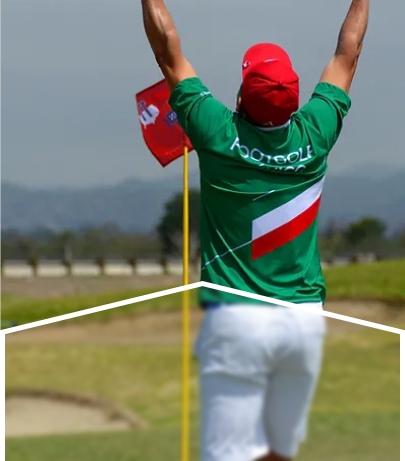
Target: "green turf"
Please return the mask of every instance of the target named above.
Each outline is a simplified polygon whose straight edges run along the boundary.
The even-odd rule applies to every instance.
[[[376,263],[334,267],[326,269],[324,272],[327,284],[329,299],[352,299],[379,300],[383,301],[405,303],[405,260],[387,261]]]
[[[117,404],[135,411],[142,418],[155,424],[169,424],[176,422],[180,409],[180,375],[181,352],[178,345],[135,345],[131,346],[121,345],[65,345],[24,345],[12,345],[7,350],[7,389],[30,387],[40,389],[68,390],[73,388],[76,392],[95,393],[99,396],[113,401]],[[195,377],[192,383],[193,396],[196,396],[196,382]],[[197,410],[193,404],[193,415]]]
[[[6,461],[87,461],[91,460],[104,461],[180,461],[180,431],[178,427],[154,428],[141,432],[45,437],[35,437],[23,439],[11,439],[6,442]],[[346,413],[327,417],[316,415],[311,418],[310,436],[302,448],[296,461],[315,461],[319,460],[338,461],[399,461],[399,437],[398,432],[399,418],[398,414],[371,414],[362,415]],[[191,450],[191,461],[198,461],[198,428],[192,425]]]
[[[106,434],[37,437],[8,439],[6,444],[7,461],[91,461],[144,461],[179,461],[180,371],[180,347],[175,345],[143,346],[139,345],[107,346],[85,345],[35,345],[11,344],[6,347],[6,389],[25,388],[57,389],[78,392],[93,392],[133,411],[150,423],[150,428],[137,432]],[[303,446],[298,461],[328,460],[333,461],[399,461],[399,335],[365,329],[328,339],[325,350],[324,367],[312,411],[308,441]],[[198,436],[197,419],[198,414],[196,368],[194,363],[192,374],[192,460],[197,460]]]
[[[20,325],[40,320],[70,313],[90,308],[136,297],[167,289],[167,287],[157,287],[154,289],[129,291],[88,295],[84,295],[50,299],[31,299],[9,295],[2,295],[2,308],[1,317],[5,327],[8,322],[15,322]],[[177,310],[181,304],[181,293],[174,295],[166,296],[149,301],[130,305],[118,309],[106,310],[90,317],[81,317],[76,320],[82,322],[98,320],[99,321],[107,321],[115,316],[119,316],[142,312],[146,310],[150,312],[166,310]],[[196,303],[197,290],[191,290],[191,302]]]
[[[361,265],[334,267],[324,270],[328,289],[328,299],[363,300],[378,300],[389,302],[405,303],[405,260],[393,261]],[[147,294],[153,291],[159,291],[164,289],[162,286],[154,289],[92,295],[85,295],[53,299],[35,300],[23,298],[16,295],[2,295],[2,315],[3,329],[11,326],[10,321],[19,324],[23,324],[106,304]],[[149,303],[136,304],[122,308],[103,312],[91,317],[92,322],[96,318],[100,320],[107,320],[115,316],[120,316],[142,311],[146,309],[155,311],[162,310],[177,310],[181,304],[181,294],[168,296],[154,300]],[[192,290],[191,295],[192,303],[196,304],[198,290]],[[77,321],[88,321],[89,317],[83,317]]]
[[[8,441],[6,451],[7,461],[128,461],[147,461],[151,460],[162,461],[180,461],[180,446],[178,441],[180,437],[179,429],[175,427],[169,428],[156,428],[142,432],[131,432],[108,434],[102,434],[71,436],[44,437],[21,439],[15,439]],[[197,438],[194,434],[192,447],[193,459],[196,459],[197,447],[196,442]]]

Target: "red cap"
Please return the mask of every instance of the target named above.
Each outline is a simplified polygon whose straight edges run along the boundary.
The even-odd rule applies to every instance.
[[[245,53],[242,68],[243,83],[241,92],[242,104],[252,121],[259,125],[281,126],[288,122],[292,114],[299,109],[299,77],[293,69],[291,60],[286,51],[277,45],[266,43],[262,43],[253,46]]]

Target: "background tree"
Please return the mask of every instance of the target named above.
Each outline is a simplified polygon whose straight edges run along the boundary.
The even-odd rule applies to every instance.
[[[65,267],[68,275],[72,275],[74,258],[73,254],[73,250],[75,239],[75,234],[73,230],[68,230],[61,233],[57,236],[57,240],[59,244],[59,253],[61,256],[62,263]]]
[[[100,259],[100,258],[104,259],[108,257],[111,250],[109,244],[110,236],[106,231],[104,227],[91,227],[82,231],[80,241],[80,250],[85,258],[89,258],[91,259],[95,258]]]
[[[386,227],[385,223],[378,219],[373,217],[366,217],[358,221],[351,223],[347,228],[344,233],[345,240],[352,248],[376,251],[376,247],[380,245],[385,238]]]
[[[132,258],[128,258],[127,262],[129,266],[130,266],[132,270],[132,274],[134,275],[136,274],[137,264],[137,259],[134,257],[130,257]]]
[[[405,224],[404,227],[398,231],[398,232],[395,239],[397,241],[398,245],[401,249],[405,250]]]
[[[168,264],[169,262],[167,256],[164,254],[162,254],[160,258],[159,262],[161,266],[163,275],[170,275],[169,264]]]
[[[323,229],[319,232],[319,247],[321,255],[324,261],[332,265],[337,254],[343,250],[343,230],[336,221],[330,220]]]
[[[100,275],[103,276],[106,274],[106,259],[102,256],[96,258],[95,263],[98,266]]]
[[[38,273],[39,265],[40,261],[38,256],[31,256],[33,257],[29,257],[27,261],[28,265],[31,267],[34,278],[35,277],[39,274]]]
[[[82,229],[69,229],[58,232],[43,229],[25,233],[15,230],[2,230],[2,254],[5,260],[27,260],[30,246],[35,242],[40,258],[64,261],[86,259],[94,259],[104,253],[104,257],[121,259],[136,258],[155,259],[160,256],[161,248],[159,237],[154,231],[147,234],[138,234],[120,229],[117,225],[107,224],[106,225]]]
[[[17,247],[19,252],[22,256],[22,259],[25,259],[27,263],[30,267],[34,276],[37,276],[39,265],[40,256],[39,255],[39,243],[34,239],[28,236],[20,236],[17,242]]]
[[[181,192],[174,196],[166,203],[164,213],[156,229],[161,243],[162,252],[164,256],[173,255],[178,256],[182,254],[183,234],[183,196]],[[198,257],[200,246],[200,192],[197,190],[190,190],[189,195],[189,199],[190,219],[189,223],[190,239],[190,251],[191,259]]]

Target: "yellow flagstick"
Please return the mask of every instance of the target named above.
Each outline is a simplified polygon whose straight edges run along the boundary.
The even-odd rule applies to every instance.
[[[182,422],[181,461],[189,461],[189,445],[190,435],[189,424],[190,402],[190,308],[190,299],[189,290],[183,291],[182,324]],[[184,149],[183,166],[183,285],[189,285],[189,196],[188,173],[188,149],[185,145]]]

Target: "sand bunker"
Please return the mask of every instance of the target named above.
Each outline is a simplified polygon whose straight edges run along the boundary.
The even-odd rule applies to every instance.
[[[6,436],[26,436],[126,430],[146,426],[136,415],[117,408],[111,404],[92,397],[51,392],[31,391],[14,391],[6,395]],[[94,322],[80,323],[56,324],[12,334],[6,336],[6,344],[127,344],[181,344],[181,312],[154,312],[113,319],[107,323]],[[405,312],[404,308],[388,307],[384,303],[372,302],[331,301],[326,305],[328,311],[389,325],[399,321],[405,321]],[[328,336],[340,336],[365,327],[340,321],[328,319]],[[191,313],[192,338],[195,339],[203,314],[199,309],[193,309]]]
[[[32,391],[19,391],[6,394],[6,437],[27,436],[92,432],[114,431],[127,430],[142,427],[146,425],[135,415],[117,408],[107,402],[91,397],[50,392]]]

